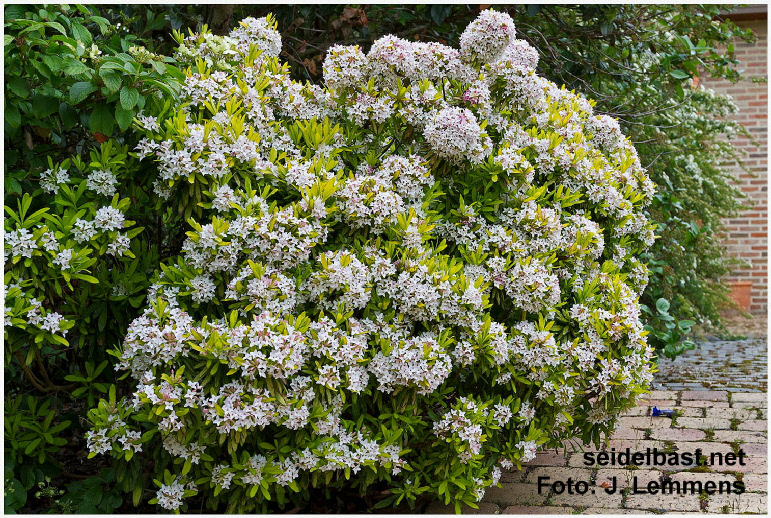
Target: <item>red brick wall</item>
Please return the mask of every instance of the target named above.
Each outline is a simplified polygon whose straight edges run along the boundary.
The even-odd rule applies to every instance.
[[[726,220],[727,232],[724,242],[729,253],[750,263],[751,267],[738,269],[725,280],[731,285],[735,285],[734,292],[737,296],[741,289],[737,283],[751,283],[749,309],[753,314],[766,314],[768,305],[767,256],[768,205],[767,178],[768,110],[767,101],[768,85],[766,81],[753,83],[753,79],[767,79],[767,21],[764,14],[762,19],[736,22],[740,27],[753,29],[758,38],[754,44],[748,44],[742,41],[735,43],[736,58],[741,61],[739,69],[744,70],[744,79],[733,85],[726,81],[704,80],[703,84],[717,92],[731,94],[740,110],[734,118],[745,126],[757,141],[757,146],[746,138],[737,138],[733,142],[747,153],[744,161],[751,174],[746,173],[736,165],[734,172],[741,189],[753,203],[738,218]]]

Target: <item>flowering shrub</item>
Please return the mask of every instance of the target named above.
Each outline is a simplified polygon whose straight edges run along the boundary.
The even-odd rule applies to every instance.
[[[281,42],[270,19],[246,19],[230,35],[194,34],[181,39],[177,58],[188,66],[178,109],[146,113],[135,121],[142,136],[136,158],[158,164],[152,189],[160,201],[187,217],[189,228],[179,256],[167,259],[153,277],[144,314],[132,322],[122,345],[114,351],[118,364],[136,383],[133,396],[118,398],[115,391],[90,412],[89,455],[108,454],[137,466],[135,457],[152,458],[157,492],[151,502],[169,510],[185,510],[188,499],[199,493],[208,508],[242,512],[267,509],[267,501],[307,500],[310,488],[342,486],[352,475],[360,489],[383,480],[392,488],[383,506],[431,493],[448,502],[474,504],[505,470],[532,460],[538,448],[560,445],[574,438],[597,443],[618,424],[618,412],[633,405],[650,380],[651,350],[646,342],[637,301],[649,274],[637,257],[653,242],[653,227],[643,214],[655,190],[615,120],[593,114],[592,102],[534,75],[538,53],[516,37],[510,16],[485,10],[461,36],[461,49],[385,36],[365,55],[358,47],[332,47],[324,64],[325,87],[293,82],[277,59]],[[113,183],[94,172],[88,178],[96,191],[110,190]]]

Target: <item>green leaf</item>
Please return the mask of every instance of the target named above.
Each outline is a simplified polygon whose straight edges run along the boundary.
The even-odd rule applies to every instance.
[[[22,194],[21,186],[17,179],[9,176],[5,176],[5,189],[6,193],[11,194]]]
[[[682,101],[685,97],[685,93],[681,83],[677,83],[675,86],[676,94],[677,94],[677,98]]]
[[[4,14],[5,20],[7,22],[12,22],[20,19],[24,19],[27,9],[25,5],[21,4],[9,5],[11,6],[6,7]]]
[[[152,62],[151,60],[151,65],[155,71],[159,74],[163,75],[165,72],[167,68],[165,64],[159,61],[157,61],[153,60]]]
[[[49,116],[54,113],[58,112],[59,106],[59,100],[55,97],[40,95],[36,95],[33,99],[32,108],[34,116],[38,118],[43,118]]]
[[[57,31],[63,35],[66,36],[67,34],[65,29],[60,23],[56,22],[46,22],[44,25],[49,28],[51,28]]]
[[[88,71],[89,67],[78,59],[73,58],[67,61],[63,69],[66,74],[73,76],[82,74]]]
[[[105,18],[98,16],[93,15],[88,18],[98,25],[102,34],[107,33],[109,26],[109,21]]]
[[[107,88],[110,92],[117,92],[120,88],[122,84],[122,80],[120,75],[105,69],[100,69],[99,74],[102,78]]]
[[[659,298],[656,303],[656,307],[659,312],[659,313],[666,314],[670,307],[670,303],[665,299],[663,298]]]
[[[437,5],[439,4],[431,6],[430,14],[432,19],[437,25],[441,25],[452,11],[453,5]]]
[[[25,455],[31,455],[42,441],[42,439],[38,438],[28,444],[24,451]]]
[[[59,109],[59,115],[65,129],[69,130],[76,126],[78,122],[78,113],[73,107],[66,103],[61,103]]]
[[[132,500],[134,507],[138,506],[141,501],[141,497],[143,492],[143,488],[140,484],[134,488],[134,489],[132,493]]]
[[[99,104],[94,110],[91,115],[90,126],[92,132],[99,132],[110,137],[113,131],[115,120],[107,105],[103,104]]]
[[[4,116],[5,120],[12,128],[16,128],[20,126],[21,122],[21,115],[17,107],[12,104],[8,103],[5,108],[4,112]]]
[[[21,77],[17,76],[12,76],[7,83],[8,88],[15,94],[19,97],[25,98],[29,95],[30,89],[28,85],[26,80]]]
[[[81,273],[77,274],[73,274],[73,278],[76,278],[81,279],[87,282],[95,284],[98,284],[99,280],[97,278],[90,275],[84,274],[79,274]]]
[[[90,93],[94,92],[97,88],[93,83],[89,82],[81,81],[73,84],[70,89],[70,100],[72,104],[76,104],[80,102],[86,98]]]
[[[63,59],[58,56],[46,55],[42,55],[41,58],[42,60],[54,74],[58,73],[62,69]]]
[[[96,506],[101,502],[104,492],[101,486],[96,486],[87,490],[83,495],[84,501],[91,505]]]
[[[669,72],[669,75],[677,79],[685,79],[690,77],[690,75],[683,71],[679,69],[676,69]]]
[[[72,31],[75,38],[83,42],[86,46],[90,46],[93,42],[93,38],[90,32],[86,28],[81,25],[77,23],[73,23],[72,27]]]
[[[127,86],[124,86],[120,91],[120,102],[121,106],[127,110],[132,110],[136,105],[139,99],[140,95],[136,88]]]
[[[128,129],[133,119],[133,109],[126,109],[120,104],[116,105],[115,118],[121,131],[124,131]]]

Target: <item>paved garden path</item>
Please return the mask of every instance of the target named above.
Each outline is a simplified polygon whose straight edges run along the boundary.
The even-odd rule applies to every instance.
[[[767,338],[763,336],[731,341],[712,339],[701,342],[696,349],[678,357],[673,361],[665,358],[661,359],[653,384],[653,389],[690,390],[723,390],[733,392],[767,392]]]
[[[653,391],[645,401],[622,417],[622,425],[608,446],[600,449],[609,453],[622,452],[629,448],[631,453],[656,448],[660,452],[695,453],[697,449],[715,463],[705,466],[655,466],[652,462],[631,470],[616,466],[586,466],[584,452],[599,453],[592,448],[540,453],[523,471],[505,473],[501,480],[503,487],[489,489],[478,510],[464,508],[464,514],[662,514],[744,513],[767,514],[767,349],[764,335],[743,340],[703,342],[697,351],[691,351],[674,362],[662,361]],[[633,493],[635,476],[638,490],[646,490],[650,482],[655,485],[690,482],[713,483],[711,487],[742,482],[746,488],[744,494],[690,494],[671,494]],[[585,494],[558,494],[554,486],[544,486],[539,494],[539,477],[550,477],[549,482],[586,481]],[[433,502],[425,513],[438,514],[453,513],[453,508]],[[676,411],[676,417],[652,417],[653,406]],[[615,478],[618,490],[613,495],[604,491]]]

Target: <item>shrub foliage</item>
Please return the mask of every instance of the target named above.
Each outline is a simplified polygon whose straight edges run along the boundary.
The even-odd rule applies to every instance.
[[[653,226],[644,214],[655,190],[615,119],[594,114],[592,102],[536,75],[537,51],[516,37],[512,18],[486,10],[463,31],[459,48],[384,36],[366,54],[356,46],[333,46],[324,62],[324,87],[295,82],[278,58],[282,42],[271,18],[247,19],[226,37],[204,32],[179,38],[175,58],[185,70],[180,98],[163,88],[133,121],[140,140],[134,151],[109,142],[87,163],[75,159],[49,168],[39,180],[58,200],[56,211],[29,213],[27,196],[7,224],[6,256],[15,265],[5,276],[20,303],[6,320],[14,332],[57,342],[80,318],[63,317],[40,299],[40,263],[64,293],[84,284],[102,285],[89,271],[105,260],[105,276],[133,275],[131,256],[147,258],[149,246],[163,257],[152,277],[144,313],[132,321],[123,344],[112,352],[134,388],[126,397],[113,389],[89,414],[91,457],[104,452],[118,459],[117,478],[140,501],[149,465],[158,488],[151,502],[170,510],[185,510],[190,497],[203,498],[207,508],[244,512],[267,509],[267,503],[307,500],[310,489],[387,482],[391,492],[383,506],[432,493],[447,502],[474,504],[506,469],[532,459],[537,449],[575,439],[596,443],[615,427],[619,412],[631,406],[649,382],[652,350],[646,343],[637,300],[647,283],[648,269],[638,258],[653,243]],[[126,215],[132,211],[158,214],[156,233],[145,235]],[[115,297],[135,292],[112,281]]]

